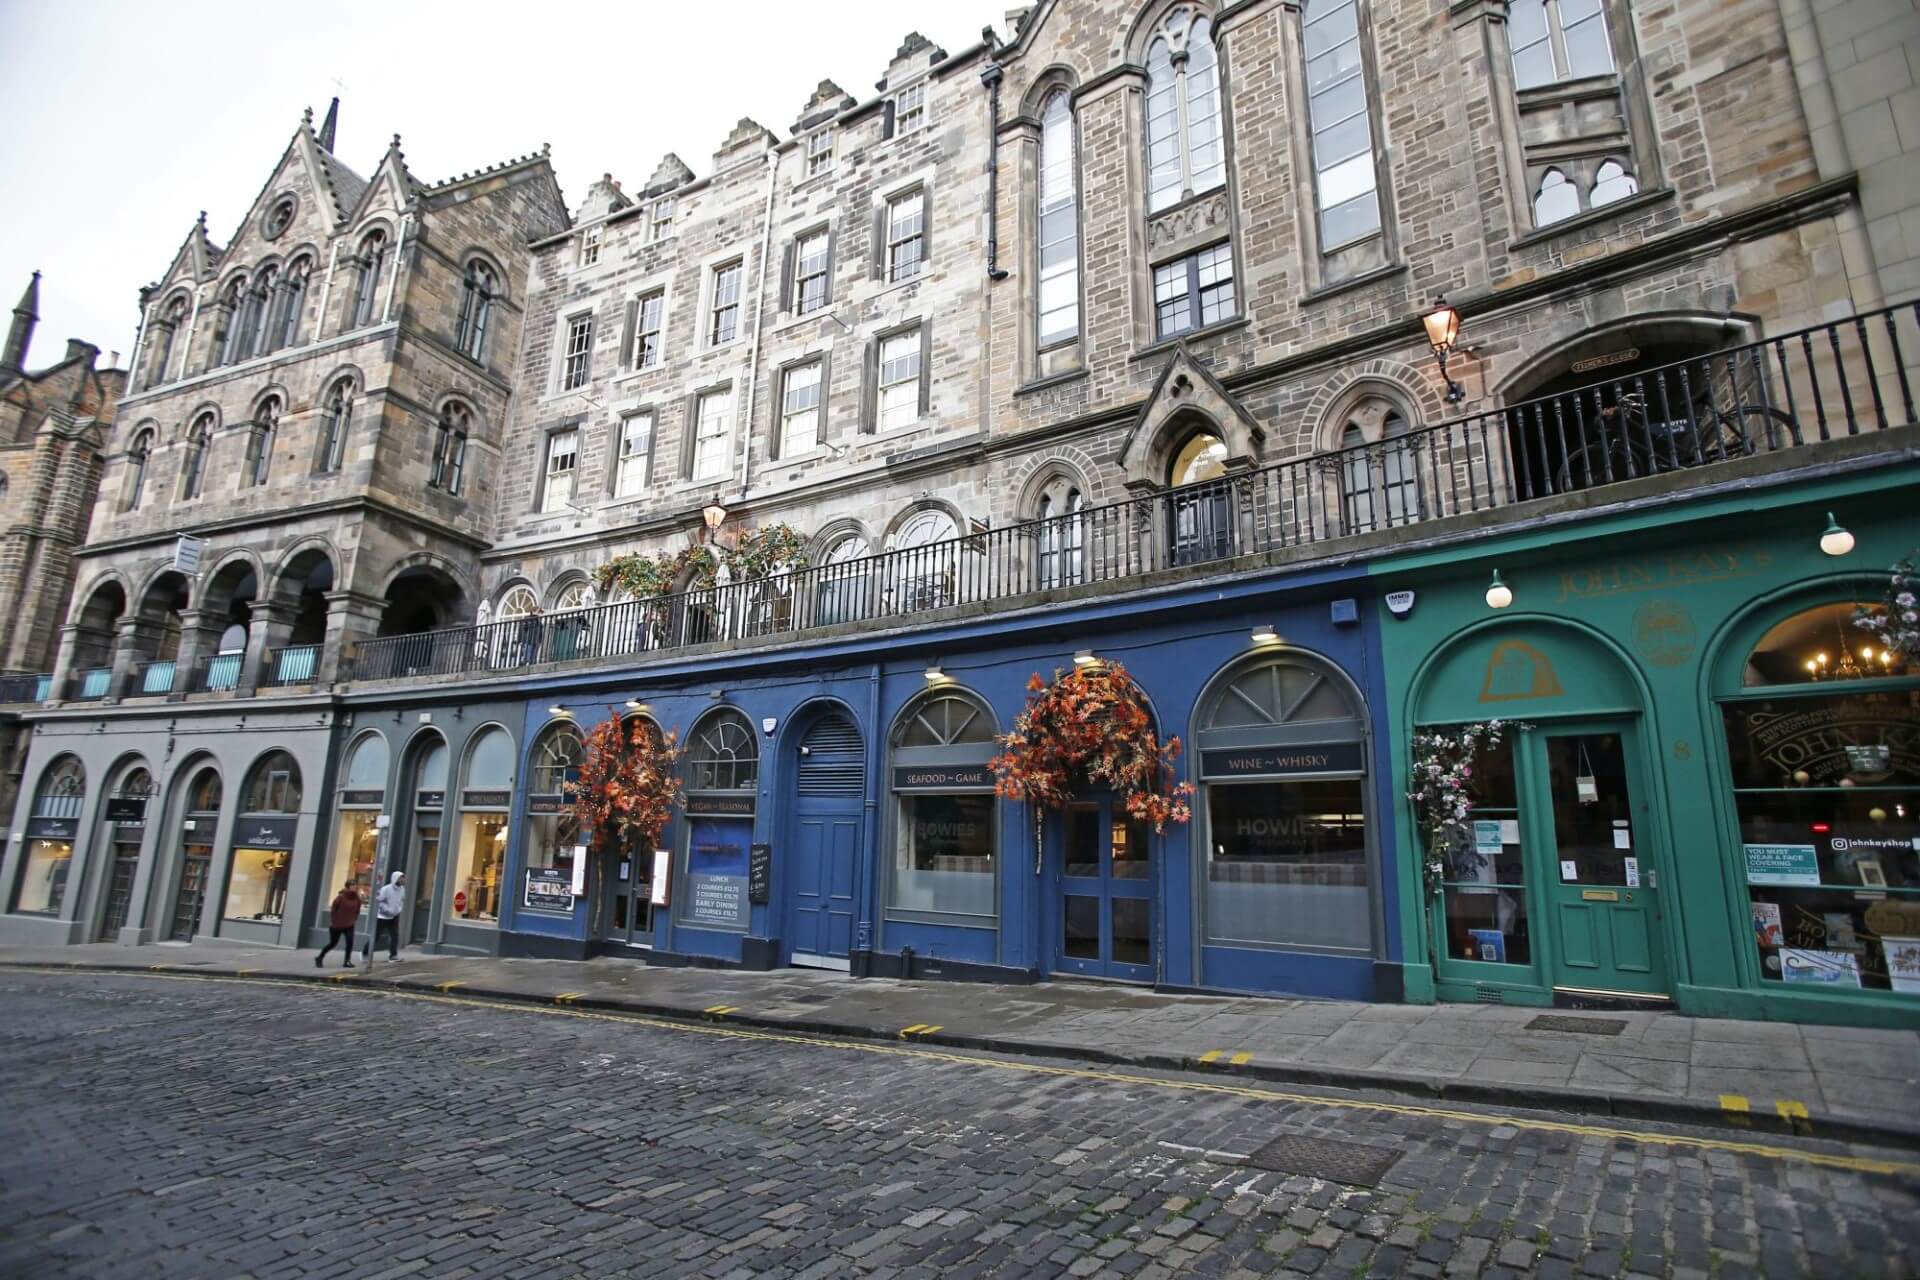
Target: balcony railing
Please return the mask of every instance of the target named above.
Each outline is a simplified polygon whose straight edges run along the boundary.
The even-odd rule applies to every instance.
[[[0,704],[38,703],[47,700],[51,692],[52,676],[48,674],[11,674],[0,676]]]
[[[156,659],[136,663],[130,668],[126,688],[126,696],[150,696],[165,695],[173,692],[177,677],[177,662],[171,659],[161,660]]]
[[[343,678],[363,680],[501,671],[572,659],[625,657],[722,640],[788,634],[836,624],[905,619],[922,612],[1287,548],[1574,493],[1632,479],[1702,468],[1915,423],[1914,372],[1920,365],[1920,304],[1905,304],[1638,372],[1346,449],[1312,455],[1063,516],[739,583],[581,610],[362,641],[346,662]]]
[[[112,668],[103,666],[78,670],[70,673],[68,698],[75,701],[88,701],[104,699],[110,693]]]
[[[267,651],[267,676],[261,683],[270,687],[311,684],[315,681],[322,646],[314,644],[288,646]]]
[[[244,660],[244,653],[222,653],[199,658],[189,687],[191,692],[219,692],[235,690],[238,686]]]

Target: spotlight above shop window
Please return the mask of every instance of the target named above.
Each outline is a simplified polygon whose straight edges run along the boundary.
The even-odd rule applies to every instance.
[[[637,699],[628,699],[625,703],[626,708],[631,711],[642,712],[650,711],[650,705]]]
[[[1082,668],[1088,668],[1100,665],[1101,661],[1091,650],[1080,650],[1075,653],[1073,660],[1076,666]]]
[[[564,704],[560,704],[556,703],[549,706],[548,711],[549,715],[557,717],[565,717],[571,714],[569,707]]]
[[[948,679],[938,662],[928,664],[923,674],[926,681],[931,684],[939,684]]]
[[[1827,555],[1836,557],[1848,554],[1854,549],[1855,539],[1851,532],[1838,524],[1830,511],[1827,515],[1827,526],[1819,540],[1820,549]]]
[[[1250,637],[1251,641],[1256,644],[1268,644],[1277,643],[1281,637],[1274,627],[1268,624],[1259,624],[1253,628]]]
[[[1485,601],[1488,607],[1494,609],[1505,609],[1513,603],[1514,593],[1503,581],[1497,568],[1492,574],[1492,580],[1485,594]]]

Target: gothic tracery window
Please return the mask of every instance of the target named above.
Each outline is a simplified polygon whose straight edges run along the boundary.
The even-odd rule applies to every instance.
[[[471,413],[464,405],[454,402],[444,407],[435,429],[434,444],[429,486],[457,496],[460,492],[464,469],[464,462],[471,424]]]
[[[1193,5],[1176,5],[1161,20],[1147,54],[1148,208],[1154,212],[1221,185],[1226,178],[1218,65],[1210,19]]]
[[[485,363],[486,343],[494,301],[498,291],[498,279],[492,268],[476,258],[468,264],[464,278],[462,301],[456,336],[457,349],[472,360]]]

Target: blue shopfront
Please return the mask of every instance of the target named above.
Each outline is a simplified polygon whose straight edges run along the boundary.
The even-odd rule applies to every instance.
[[[1375,611],[1350,576],[1180,590],[898,636],[741,653],[527,686],[523,791],[513,801],[502,943],[505,954],[629,954],[655,963],[843,969],[857,975],[1019,982],[1069,975],[1184,988],[1399,1000],[1398,886],[1380,859],[1397,806],[1375,744],[1386,738],[1368,711],[1382,706]],[[1070,670],[1076,661],[1123,663],[1146,696],[1159,733],[1183,739],[1182,776],[1195,787],[1191,821],[1154,832],[1111,795],[1091,792],[1042,817],[994,795],[990,759],[1025,703],[1029,678]],[[589,858],[562,794],[584,733],[608,716],[643,717],[684,745],[685,800],[655,849],[617,849]]]

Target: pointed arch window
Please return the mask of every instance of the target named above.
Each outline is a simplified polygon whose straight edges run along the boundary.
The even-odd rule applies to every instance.
[[[471,413],[463,404],[451,403],[443,409],[436,427],[429,487],[441,489],[456,496],[460,493],[464,470],[464,462],[471,422]]]
[[[1379,231],[1381,222],[1370,111],[1370,94],[1362,40],[1358,0],[1315,0],[1303,15],[1303,40],[1316,193],[1322,252],[1333,250]]]
[[[207,452],[214,423],[214,416],[210,412],[201,415],[194,423],[188,434],[186,455],[183,464],[181,495],[183,499],[193,499],[199,497],[203,486]]]
[[[155,327],[153,355],[150,366],[149,384],[153,385],[168,381],[174,345],[186,323],[188,305],[185,297],[175,297],[165,308]]]
[[[1080,489],[1063,477],[1050,483],[1041,498],[1037,513],[1038,524],[1036,540],[1037,576],[1040,589],[1052,589],[1084,581],[1085,501]]]
[[[313,262],[311,258],[301,257],[288,268],[282,290],[277,321],[270,349],[291,347],[298,345]]]
[[[1577,215],[1580,211],[1579,189],[1571,183],[1559,168],[1550,168],[1544,173],[1534,198],[1535,221],[1537,226],[1544,226]]]
[[[335,472],[341,467],[352,415],[354,388],[351,379],[341,378],[334,386],[327,400],[323,420],[323,435],[319,469],[323,473]]]
[[[485,364],[487,339],[493,305],[498,289],[498,275],[485,263],[476,259],[468,264],[464,277],[462,301],[456,333],[456,347],[464,356]]]
[[[279,273],[277,267],[269,266],[259,272],[246,296],[246,322],[243,328],[244,340],[239,359],[266,354],[270,349],[271,320],[278,289]]]
[[[384,231],[376,229],[362,239],[357,260],[358,272],[354,297],[351,327],[356,328],[367,326],[375,321],[375,301],[378,290],[378,284],[387,251],[387,240]]]
[[[1157,211],[1223,184],[1225,169],[1219,76],[1210,20],[1191,5],[1177,5],[1165,15],[1147,52],[1148,211]]]
[[[154,437],[153,430],[146,429],[138,432],[129,447],[127,456],[129,471],[127,494],[124,510],[130,511],[138,509],[143,495]]]
[[[1610,159],[1601,163],[1596,170],[1594,183],[1589,192],[1589,207],[1597,208],[1635,194],[1639,189],[1636,180],[1618,161]]]
[[[1038,343],[1043,348],[1075,340],[1080,334],[1078,175],[1074,120],[1068,92],[1062,87],[1049,95],[1043,108],[1039,158],[1038,258]]]
[[[1423,515],[1416,451],[1407,420],[1399,411],[1371,398],[1350,414],[1340,437],[1342,496],[1347,532],[1354,533],[1407,524],[1419,520]],[[1378,419],[1378,439],[1370,441],[1364,421]]]
[[[281,409],[279,397],[270,396],[258,407],[250,434],[244,482],[252,488],[266,484],[269,475]]]
[[[216,338],[219,348],[217,360],[218,364],[232,364],[243,358],[247,295],[245,279],[237,277],[223,291],[220,304],[224,327]]]

